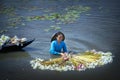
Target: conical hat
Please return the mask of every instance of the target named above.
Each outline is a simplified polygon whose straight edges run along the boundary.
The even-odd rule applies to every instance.
[[[63,40],[62,41],[66,40],[65,39],[65,37],[63,33],[59,31],[60,32],[57,32],[52,35],[51,42],[57,39],[56,38],[56,37],[61,34],[63,35]]]

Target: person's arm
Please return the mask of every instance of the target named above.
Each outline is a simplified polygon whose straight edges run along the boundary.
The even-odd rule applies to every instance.
[[[50,52],[52,54],[60,54],[60,53],[55,51],[55,46],[54,42],[51,43]]]
[[[65,43],[63,41],[63,52],[67,52],[67,48]]]

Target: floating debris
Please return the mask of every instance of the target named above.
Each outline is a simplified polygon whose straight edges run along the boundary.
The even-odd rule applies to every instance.
[[[74,55],[68,54],[67,57],[68,55],[68,60],[65,61],[64,59],[60,57],[60,58],[51,59],[49,60],[45,60],[40,58],[36,58],[36,59],[30,61],[30,63],[33,68],[33,69],[48,70],[64,71],[71,71],[75,70],[79,71],[83,71],[90,68],[94,68],[100,66],[110,63],[113,61],[113,57],[111,52],[105,52],[107,53],[100,51],[98,51],[98,52],[94,50],[88,50],[90,51],[86,51],[86,52]]]

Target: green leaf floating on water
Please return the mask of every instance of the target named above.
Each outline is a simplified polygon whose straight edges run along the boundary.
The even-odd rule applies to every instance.
[[[43,30],[47,32],[48,32],[52,30],[60,30],[62,28],[58,26],[53,25],[55,26],[50,26],[49,28],[45,29]]]
[[[78,5],[79,6],[72,6],[68,7],[63,10],[64,13],[63,14],[55,12],[53,13],[45,14],[41,16],[31,16],[27,17],[28,22],[29,21],[36,20],[53,20],[51,21],[55,20],[58,20],[60,24],[61,22],[61,24],[64,23],[62,24],[67,23],[71,23],[75,22],[79,17],[80,19],[80,14],[82,13],[90,10],[90,7],[86,7]]]
[[[9,16],[13,15],[15,11],[15,7],[14,6],[10,7],[8,7],[4,5],[0,6],[2,7],[0,10],[0,14],[2,14],[9,15]]]
[[[56,23],[57,25],[69,23],[75,23],[73,22],[77,21],[78,18],[80,18],[80,14],[82,13],[90,10],[90,7],[86,7],[79,5],[77,6],[70,6],[64,9],[63,12],[64,13],[59,13],[55,12],[42,15],[33,16],[29,16],[27,17],[27,21],[40,20],[49,20],[55,22],[53,21],[58,21]],[[47,32],[48,32],[52,30],[60,30],[61,28],[62,27],[54,26],[50,26],[49,28],[43,30]]]
[[[27,16],[27,21],[40,20],[45,20],[45,16],[33,16],[31,17],[30,15],[28,18]]]
[[[19,17],[16,17],[8,19],[8,25],[13,27],[17,27],[15,26],[20,25],[24,26],[26,25],[22,22],[23,18],[22,16],[17,16]]]
[[[27,21],[42,20],[49,20],[53,22],[56,22],[55,25],[65,24],[74,23],[76,21],[77,21],[78,18],[80,18],[80,14],[82,13],[90,10],[90,7],[83,6],[79,5],[75,6],[70,6],[62,10],[61,13],[56,12],[52,12],[48,11],[49,12],[43,15],[41,15],[29,16],[25,18],[26,17],[18,16],[16,15],[15,10],[16,8],[14,6],[8,7],[3,5],[0,11],[0,14],[4,14],[8,16],[9,18],[7,21],[8,26],[16,27],[18,25],[25,26],[26,24],[22,21]],[[52,26],[47,29],[44,30],[47,31],[47,32],[53,30],[59,30],[62,28],[60,27],[56,26]],[[36,7],[32,7],[33,10],[35,10],[38,8]],[[0,31],[2,33],[6,31]]]

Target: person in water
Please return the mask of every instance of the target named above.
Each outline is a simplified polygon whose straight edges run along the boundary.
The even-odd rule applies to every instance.
[[[64,34],[62,32],[58,32],[56,33],[52,36],[51,40],[50,53],[56,55],[60,55],[64,57],[66,56],[67,52],[67,48],[65,42],[64,43],[65,38]]]

